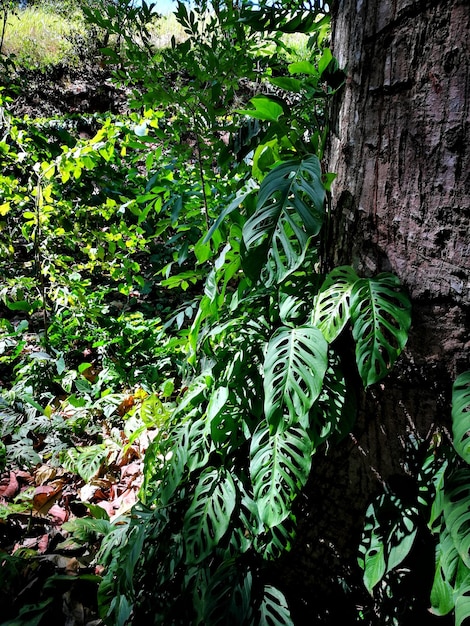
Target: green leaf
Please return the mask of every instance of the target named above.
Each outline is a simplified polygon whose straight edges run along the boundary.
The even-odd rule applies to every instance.
[[[454,595],[455,603],[455,626],[461,626],[464,622],[466,620],[470,618],[470,574],[469,572],[463,582],[459,586]]]
[[[294,622],[292,620],[285,597],[279,590],[274,587],[268,585],[264,587],[264,595],[262,599],[260,609],[259,626],[293,626]]]
[[[287,411],[288,423],[295,422],[308,413],[321,391],[323,379],[327,368],[327,360],[328,346],[321,332],[313,326],[300,326],[295,328],[281,327],[275,332],[268,343],[264,365],[264,407],[266,419],[274,431],[282,421]]]
[[[467,568],[470,568],[470,469],[466,468],[455,472],[445,492],[444,501],[444,517],[446,526],[450,533],[454,544],[462,560]]]
[[[296,93],[300,93],[302,89],[303,85],[302,81],[298,79],[294,78],[286,77],[270,77],[269,82],[279,88]]]
[[[329,344],[337,338],[349,320],[350,314],[350,300],[352,289],[358,278],[354,270],[349,266],[342,266],[334,269],[327,275],[320,289],[315,301],[312,319],[312,323],[321,330],[326,340]]]
[[[269,528],[280,524],[290,513],[292,502],[306,482],[310,471],[311,464],[312,444],[305,430],[297,425],[271,435],[268,426],[261,423],[251,440],[250,463],[250,473],[253,486],[254,498],[258,508],[258,514],[261,521]]]
[[[355,396],[348,388],[341,366],[339,358],[333,354],[324,378],[321,393],[310,412],[306,422],[301,422],[306,429],[312,432],[311,437],[316,449],[324,441],[334,434],[341,438],[350,432],[356,416]]]
[[[436,548],[436,569],[430,597],[431,605],[431,611],[434,615],[438,615],[440,616],[448,614],[454,607],[453,592],[453,587],[443,576],[442,570],[440,566],[440,544]]]
[[[431,604],[431,612],[436,615],[447,615],[454,607],[454,593],[453,582],[457,568],[459,557],[449,533],[446,529],[441,535],[439,544],[436,547],[436,561],[435,574],[430,598]]]
[[[364,525],[363,537],[361,542],[360,551],[359,564],[363,570],[363,582],[368,592],[372,594],[374,588],[382,579],[386,572],[385,549],[384,542],[376,530],[376,523],[375,512],[371,504],[366,514],[366,521]]]
[[[413,546],[417,532],[418,511],[416,507],[405,505],[397,495],[387,490],[368,507],[359,552],[359,564],[364,571],[363,578],[366,589],[372,594],[374,588],[388,572],[394,569],[404,561]]]
[[[235,559],[225,559],[213,574],[208,576],[208,571],[204,570],[200,573],[195,595],[195,607],[197,611],[197,624],[209,624],[213,626],[225,626],[229,624],[236,624],[249,623],[249,617],[251,613],[251,600],[252,574],[248,571],[244,576],[239,572]]]
[[[452,417],[453,439],[454,446],[458,454],[468,463],[470,463],[470,370],[458,376],[454,383],[452,395]]]
[[[304,60],[304,61],[295,62],[288,65],[288,70],[290,74],[305,74],[313,76],[319,76],[319,70],[313,64],[308,61]]]
[[[97,444],[92,446],[76,448],[70,448],[63,453],[62,462],[66,470],[79,474],[85,482],[89,482],[98,472],[101,466],[106,459],[107,455],[107,451],[105,446],[101,444]]]
[[[230,519],[236,503],[236,488],[232,478],[228,472],[209,467],[202,472],[197,485],[192,502],[186,513],[183,524],[186,550],[186,563],[196,564],[201,562],[212,552],[224,535],[229,527]]]
[[[319,161],[316,156],[311,155],[302,160],[294,159],[282,163],[269,172],[262,182],[257,199],[257,205],[254,214],[248,219],[243,228],[243,240],[246,247],[248,259],[255,257],[259,267],[271,260],[275,270],[275,281],[280,282],[288,275],[297,269],[303,260],[309,236],[317,236],[321,229],[324,217],[324,204],[325,192],[321,179],[321,170]]]
[[[257,119],[273,122],[277,122],[284,113],[283,107],[278,103],[266,96],[258,96],[251,99],[250,101],[255,108],[246,110],[236,110],[237,113]]]
[[[400,288],[399,278],[391,274],[385,273],[374,278],[357,280],[353,286],[351,294],[351,318],[353,326],[353,336],[356,342],[356,359],[359,372],[365,386],[371,385],[383,378],[389,371],[406,344],[411,320],[411,307],[408,297]]]

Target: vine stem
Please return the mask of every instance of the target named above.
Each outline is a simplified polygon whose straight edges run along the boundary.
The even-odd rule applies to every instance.
[[[206,183],[204,172],[202,158],[201,146],[199,134],[196,129],[196,137],[197,155],[199,171],[201,182],[203,197],[203,205],[205,221],[207,230],[209,230],[210,225],[209,224],[208,203],[205,186],[205,181]]]
[[[46,293],[46,289],[43,268],[43,263],[41,251],[41,238],[42,234],[41,225],[41,209],[43,201],[41,181],[40,175],[38,175],[38,179],[36,187],[35,212],[36,224],[36,232],[33,240],[34,248],[35,266],[36,272],[39,282],[39,289],[42,301],[43,313],[44,336],[46,348],[49,344],[48,329],[49,322],[47,312]]]

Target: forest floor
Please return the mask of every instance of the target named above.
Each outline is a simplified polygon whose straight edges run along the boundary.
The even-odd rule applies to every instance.
[[[110,112],[116,114],[128,112],[128,93],[126,89],[117,87],[113,81],[110,70],[98,64],[85,64],[79,68],[65,68],[61,65],[52,68],[46,72],[42,70],[24,70],[15,80],[16,85],[11,89],[13,100],[10,111],[19,118],[28,115],[31,119],[76,114],[89,114]]]

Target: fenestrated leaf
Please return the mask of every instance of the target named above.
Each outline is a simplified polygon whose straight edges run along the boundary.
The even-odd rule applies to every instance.
[[[469,572],[463,582],[458,587],[454,595],[455,601],[455,626],[461,626],[470,616],[470,572]]]
[[[444,498],[444,517],[446,526],[450,533],[455,546],[462,560],[467,568],[470,568],[470,469],[463,469],[456,472],[446,490]]]
[[[209,624],[213,626],[225,626],[229,624],[237,624],[248,623],[252,610],[251,603],[252,575],[250,571],[244,573],[240,571],[234,559],[226,559],[211,576],[205,569],[205,580],[198,580],[199,584],[195,585],[195,607],[197,611],[197,624]],[[200,574],[200,579],[204,576]]]
[[[264,595],[262,599],[260,607],[259,626],[293,626],[293,622],[290,613],[285,597],[279,590],[272,586],[266,585],[264,588]]]
[[[327,275],[323,283],[315,300],[314,308],[312,318],[312,323],[321,330],[326,340],[330,343],[336,339],[345,326],[349,319],[350,307],[350,298],[353,286],[358,279],[356,272],[349,266],[342,266],[334,269]]]
[[[208,556],[227,531],[236,500],[236,490],[234,482],[229,473],[209,466],[201,474],[190,506],[186,513],[183,526],[186,551],[186,562],[192,564],[199,563]]]
[[[436,547],[436,569],[430,598],[431,602],[431,612],[436,615],[447,615],[454,607],[454,590],[453,585],[459,561],[459,556],[449,532],[445,529],[441,535],[439,544]]]
[[[322,390],[311,411],[306,417],[305,421],[301,421],[303,426],[312,433],[312,440],[316,448],[334,433],[340,438],[350,432],[356,416],[355,396],[348,387],[341,366],[340,359],[333,354],[323,380]]]
[[[268,343],[264,365],[264,407],[266,418],[272,429],[276,429],[287,413],[289,418],[288,423],[297,421],[307,414],[320,393],[327,366],[327,358],[328,346],[321,332],[313,326],[301,326],[294,328],[282,327],[275,332]]]
[[[92,446],[77,448],[69,448],[64,454],[62,458],[62,462],[65,468],[80,475],[85,482],[89,482],[97,473],[107,456],[107,452],[106,447],[102,444],[97,444]]]
[[[359,563],[363,571],[363,580],[367,590],[372,594],[374,588],[388,572],[394,569],[404,561],[413,546],[417,531],[418,512],[416,507],[405,505],[399,497],[392,492],[386,491],[368,507],[362,538],[359,550]]]
[[[323,223],[325,190],[321,180],[321,170],[318,158],[313,154],[304,159],[293,159],[279,164],[264,178],[259,191],[255,213],[246,222],[243,229],[243,239],[247,252],[245,263],[249,264],[251,255],[255,257],[260,268],[271,256],[276,270],[276,281],[280,282],[300,265],[303,259],[309,237],[319,233]]]
[[[361,543],[359,547],[359,553],[358,562],[363,571],[363,582],[368,592],[372,594],[374,588],[383,577],[386,571],[385,547],[383,538],[378,530],[377,520],[375,510],[375,503],[372,503],[368,508],[366,515]]]
[[[268,528],[278,525],[290,514],[291,503],[307,480],[311,464],[312,444],[305,430],[298,425],[292,426],[283,431],[270,435],[268,424],[260,424],[252,439],[250,455],[250,473],[253,486],[254,499],[257,505],[259,518]]]
[[[351,319],[353,326],[353,336],[356,342],[356,359],[359,372],[365,386],[372,385],[387,375],[406,343],[411,322],[411,306],[408,297],[400,288],[398,277],[388,273],[383,273],[374,278],[357,280],[353,286],[351,294]]]
[[[264,560],[275,560],[281,557],[282,554],[290,551],[296,536],[296,530],[297,524],[295,515],[291,514],[279,524],[271,528],[267,529],[262,533],[258,532],[255,538],[254,545],[256,551],[261,555]]]
[[[452,404],[452,417],[453,439],[454,446],[458,454],[468,463],[470,463],[470,371],[468,371],[458,376],[453,385]]]

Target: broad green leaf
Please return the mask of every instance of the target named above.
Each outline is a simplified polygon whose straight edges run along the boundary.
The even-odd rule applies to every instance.
[[[406,344],[411,320],[411,307],[409,299],[401,289],[398,278],[391,274],[385,273],[379,275],[375,278],[357,280],[353,286],[351,294],[351,318],[353,326],[353,334],[356,344],[356,359],[359,372],[365,386],[371,385],[383,378],[389,371]]]
[[[254,256],[260,271],[270,258],[275,269],[275,280],[280,283],[287,275],[296,270],[303,261],[309,237],[319,234],[324,218],[324,202],[325,192],[321,179],[321,170],[319,161],[316,156],[311,155],[301,160],[295,159],[281,163],[268,173],[261,185],[254,214],[248,219],[243,228],[243,240],[246,247],[248,263]]]
[[[386,572],[385,545],[382,537],[379,533],[377,520],[375,510],[375,503],[372,503],[367,510],[364,526],[363,534],[359,550],[359,555],[358,562],[363,571],[363,582],[368,592],[372,594],[374,588],[382,579]]]
[[[470,619],[470,572],[469,572],[463,582],[458,587],[454,595],[455,603],[455,626],[461,626],[466,620]]]
[[[296,517],[291,513],[287,518],[277,525],[267,529],[262,532],[257,532],[254,541],[255,550],[261,555],[264,560],[269,561],[273,561],[278,559],[285,553],[290,551],[293,545],[296,535]]]
[[[298,79],[289,77],[270,77],[269,82],[279,88],[296,93],[300,93],[302,89],[303,85],[302,81]]]
[[[444,575],[441,566],[441,559],[442,547],[440,543],[436,547],[436,566],[434,579],[430,597],[431,605],[431,612],[435,615],[443,616],[449,613],[454,608],[453,587]]]
[[[321,392],[305,422],[300,422],[311,434],[315,448],[332,435],[337,434],[339,438],[350,432],[356,416],[355,398],[348,388],[341,366],[339,358],[334,353],[325,375]]]
[[[470,371],[466,371],[456,379],[453,386],[452,403],[452,418],[453,440],[454,446],[458,454],[468,463],[470,463]]]
[[[284,115],[284,109],[279,103],[266,96],[258,96],[251,99],[250,102],[254,107],[254,109],[240,110],[236,110],[237,113],[257,119],[273,122],[277,122],[282,115]]]
[[[252,573],[248,571],[244,576],[240,571],[234,559],[226,559],[211,576],[206,569],[199,577],[198,583],[195,587],[195,607],[197,611],[197,624],[209,624],[213,626],[225,626],[229,624],[236,624],[247,623],[252,610],[251,603]]]
[[[315,300],[314,308],[312,318],[312,323],[321,330],[326,340],[330,343],[336,339],[343,329],[349,320],[350,314],[350,300],[352,289],[358,277],[354,270],[348,266],[343,266],[334,269],[327,275],[323,283]]]
[[[207,464],[210,454],[213,449],[213,445],[209,436],[209,426],[206,421],[202,416],[197,416],[186,431],[187,435],[187,444],[183,444],[187,449],[187,465],[190,472],[203,467]]]
[[[330,49],[326,47],[323,51],[322,55],[318,62],[318,70],[320,74],[321,75],[329,65],[333,58],[333,56]]]
[[[287,414],[289,423],[295,422],[308,413],[321,391],[323,379],[327,368],[327,360],[328,346],[321,332],[313,326],[300,326],[295,328],[283,327],[279,328],[270,339],[267,347],[264,365],[264,407],[266,418],[272,429],[275,430]]]
[[[293,626],[293,622],[290,613],[285,597],[279,590],[274,587],[266,585],[264,588],[264,595],[261,602],[259,620],[257,623],[261,626]]]
[[[254,499],[257,505],[259,518],[268,528],[278,525],[290,514],[291,504],[307,480],[311,465],[312,444],[305,430],[297,425],[271,435],[267,424],[261,424],[252,437],[250,456],[250,473],[253,487]]]
[[[199,563],[207,557],[217,545],[224,535],[229,527],[230,519],[236,503],[236,490],[234,482],[229,473],[208,466],[201,474],[190,506],[186,513],[183,525],[186,550],[186,563],[194,564]]]
[[[446,526],[450,533],[455,546],[462,560],[467,568],[470,568],[470,469],[463,469],[456,472],[452,477],[450,484],[447,486],[444,499],[444,517]]]
[[[305,61],[300,61],[289,64],[288,68],[289,74],[305,74],[313,76],[318,76],[319,72],[318,68],[309,61],[303,60]]]
[[[62,462],[65,468],[69,471],[79,474],[84,481],[89,482],[95,476],[106,459],[107,455],[107,451],[105,446],[101,444],[97,444],[92,446],[77,448],[70,448],[66,450],[62,458]]]
[[[363,576],[364,584],[371,595],[374,588],[386,574],[401,564],[408,555],[416,539],[418,514],[417,508],[412,506],[406,506],[396,494],[386,491],[370,505],[366,513],[363,535],[359,550],[359,563],[364,572]]]

